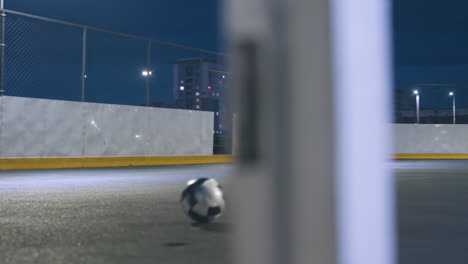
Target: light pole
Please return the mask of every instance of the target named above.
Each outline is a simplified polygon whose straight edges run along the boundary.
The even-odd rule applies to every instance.
[[[5,24],[5,20],[6,14],[4,10],[4,0],[0,0],[0,7],[1,11],[0,16],[0,96],[4,95],[5,91],[4,86],[4,67],[5,47],[5,28],[6,30]]]
[[[419,104],[419,91],[417,90],[413,90],[413,93],[416,97],[416,120],[417,122],[415,123],[419,124],[420,122]]]
[[[147,70],[143,70],[141,74],[146,80],[146,86],[145,84],[146,90],[146,106],[150,106],[150,79],[152,75],[152,71],[145,69]]]
[[[449,91],[449,96],[453,97],[452,98],[452,108],[453,120],[453,124],[456,124],[456,108],[455,104],[456,100],[455,99],[455,95],[453,91],[451,91],[450,93]]]

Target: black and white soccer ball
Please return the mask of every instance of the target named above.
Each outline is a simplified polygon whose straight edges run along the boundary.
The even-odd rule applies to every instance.
[[[208,178],[200,178],[195,180],[191,180],[186,184],[188,185],[182,193],[180,200],[185,214],[195,221],[201,223],[206,223],[211,222],[223,214],[225,207],[225,202],[223,197],[223,193],[220,186],[216,180]]]

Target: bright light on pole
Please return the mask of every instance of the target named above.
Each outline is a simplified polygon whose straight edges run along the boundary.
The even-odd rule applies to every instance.
[[[455,103],[456,103],[455,99],[455,95],[453,91],[451,91],[450,93],[449,91],[449,96],[453,97],[452,98],[452,110],[453,120],[453,124],[456,124],[456,108]]]
[[[142,76],[147,77],[147,76],[151,76],[152,75],[152,71],[149,71],[145,70],[143,71],[142,72]]]
[[[416,120],[417,122],[415,123],[419,124],[420,122],[419,104],[419,91],[417,90],[413,90],[413,93],[416,97]]]

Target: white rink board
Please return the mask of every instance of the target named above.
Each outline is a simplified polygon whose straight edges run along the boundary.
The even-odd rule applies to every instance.
[[[394,152],[397,153],[468,153],[468,125],[459,124],[455,125],[446,124],[442,125],[430,124],[394,124]]]
[[[0,127],[0,157],[68,157],[91,156],[134,156],[147,155],[151,156],[170,155],[213,155],[213,113],[209,112],[159,108],[75,102],[4,96],[2,100]]]

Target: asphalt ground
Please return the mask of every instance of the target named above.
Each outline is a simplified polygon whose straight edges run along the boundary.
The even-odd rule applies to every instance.
[[[462,160],[450,160],[446,161],[411,161],[397,162],[392,165],[396,172],[397,208],[398,238],[399,264],[414,264],[418,263],[431,264],[464,264],[468,263],[468,161]]]
[[[192,263],[229,263],[229,236],[230,224],[227,216],[210,225],[196,226],[183,214],[179,202],[180,193],[189,179],[201,177],[212,177],[227,185],[233,165],[220,164],[214,165],[173,166],[120,168],[46,170],[0,171],[0,263],[161,263],[165,264]],[[422,263],[427,264],[445,263],[456,264],[468,263],[468,161],[403,161],[390,164],[395,171],[398,248],[398,264]]]
[[[0,172],[0,263],[159,263],[163,264],[196,263],[227,263],[229,256],[228,232],[230,226],[225,217],[210,225],[195,225],[184,215],[179,203],[180,195],[188,180],[200,177],[212,177],[224,184],[232,166],[221,164],[215,165],[175,166],[120,168],[11,171]]]

